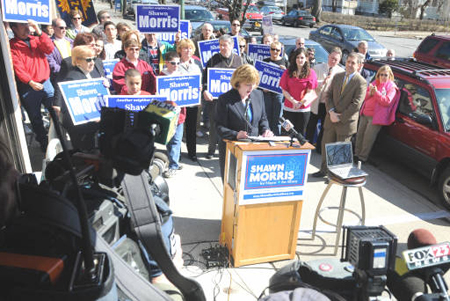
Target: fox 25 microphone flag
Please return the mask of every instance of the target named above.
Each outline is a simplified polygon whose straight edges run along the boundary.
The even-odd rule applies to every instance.
[[[75,1],[69,0],[55,0],[58,10],[62,19],[64,19],[68,25],[71,24],[70,15],[69,16],[70,11],[74,9],[78,9],[81,13],[81,17],[83,21],[82,24],[85,26],[89,26],[97,23],[97,19],[92,0],[79,0]]]

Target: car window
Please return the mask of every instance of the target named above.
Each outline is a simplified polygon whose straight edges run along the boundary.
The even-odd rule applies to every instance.
[[[215,19],[214,18],[210,12],[206,10],[186,10],[185,13],[185,19],[193,21],[197,20],[200,21],[212,21]]]
[[[338,30],[337,28],[333,28],[333,30],[331,32],[331,37],[333,37],[335,39],[340,40],[342,39],[342,35],[341,34]]]
[[[435,115],[431,97],[427,90],[415,84],[406,82],[402,86],[402,81],[396,80],[401,88],[402,93],[399,105],[399,112],[412,118],[419,115],[426,115],[434,119]]]
[[[249,6],[247,10],[248,13],[259,13],[259,10],[254,6]]]
[[[296,13],[296,11],[292,11],[288,13],[288,16],[296,16],[297,11]]]
[[[328,53],[321,45],[317,44],[309,44],[307,42],[305,46],[308,48],[314,48],[315,50],[315,56],[316,64],[325,63],[329,62],[328,61]]]
[[[446,42],[441,45],[436,52],[436,57],[440,59],[446,60],[450,60],[450,42]]]
[[[330,35],[332,28],[333,27],[327,26],[323,28],[319,31],[321,35],[326,35],[326,36]]]
[[[437,89],[435,90],[436,94],[436,97],[439,108],[442,121],[444,126],[444,130],[447,132],[450,132],[450,89]]]
[[[439,42],[439,40],[431,38],[429,38],[422,42],[419,46],[418,51],[422,53],[427,53],[436,46]]]
[[[364,30],[360,28],[341,28],[341,30],[343,34],[345,39],[349,41],[363,41],[361,40],[368,41],[374,41],[373,37],[367,32]]]

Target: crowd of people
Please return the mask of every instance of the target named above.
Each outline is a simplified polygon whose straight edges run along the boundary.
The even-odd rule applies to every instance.
[[[270,46],[270,56],[263,60],[284,70],[280,83],[282,94],[262,89],[256,93],[259,77],[254,66],[254,59],[247,54],[248,44],[257,42],[254,36],[247,39],[240,36],[240,22],[236,20],[231,21],[231,32],[215,31],[210,23],[203,23],[200,35],[187,39],[181,39],[180,33],[176,34],[174,43],[159,41],[156,34],[142,34],[125,23],[115,24],[107,11],[100,11],[97,15],[99,24],[91,29],[82,25],[82,13],[76,9],[70,12],[70,24],[59,18],[53,20],[51,26],[39,26],[34,22],[9,24],[14,36],[10,41],[13,62],[21,104],[28,115],[37,141],[45,152],[48,142],[47,133],[42,121],[41,105],[52,106],[59,114],[62,124],[70,136],[73,148],[90,149],[95,146],[94,139],[99,124],[91,122],[78,126],[73,125],[57,83],[66,81],[104,77],[103,60],[119,59],[112,73],[112,87],[107,80],[104,84],[114,93],[125,95],[154,95],[156,91],[156,77],[167,75],[202,74],[201,92],[201,104],[182,108],[174,136],[167,146],[169,169],[164,173],[164,177],[173,177],[182,166],[180,162],[181,148],[184,134],[187,148],[187,157],[194,162],[198,160],[196,151],[197,137],[203,137],[209,129],[207,159],[214,158],[218,144],[222,175],[225,153],[223,139],[239,139],[251,135],[283,135],[278,119],[282,116],[291,121],[298,132],[306,136],[309,141],[316,141],[316,147],[319,153],[323,151],[325,143],[350,140],[357,132],[355,155],[362,161],[367,160],[380,127],[391,123],[394,100],[398,90],[393,81],[392,72],[387,65],[379,70],[373,82],[369,84],[373,74],[364,69],[364,60],[370,59],[367,42],[360,42],[354,53],[349,53],[344,69],[339,66],[342,56],[340,48],[333,48],[326,63],[315,63],[315,48],[305,48],[305,39],[300,37],[296,41],[296,48],[290,53],[284,53],[284,46],[278,40],[278,35],[264,34],[261,43]],[[232,79],[232,90],[215,99],[208,90],[207,73],[209,68],[223,68],[236,69]],[[219,38],[219,53],[212,56],[203,69],[197,42]],[[234,42],[233,35],[237,36],[241,55],[233,54]],[[313,176],[323,177],[326,171],[325,156],[323,156],[321,170]],[[316,130],[319,120],[322,126],[318,136]],[[392,58],[395,54],[391,49],[389,53]]]

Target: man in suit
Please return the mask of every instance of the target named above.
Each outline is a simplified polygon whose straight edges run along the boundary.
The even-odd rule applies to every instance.
[[[367,84],[366,81],[358,72],[363,62],[361,56],[356,53],[350,53],[347,59],[344,72],[335,75],[331,83],[330,87],[325,94],[327,114],[325,118],[324,129],[322,144],[322,159],[320,171],[311,175],[314,177],[325,177],[327,169],[326,162],[325,144],[341,141],[350,141],[352,135],[356,133],[359,114],[359,110],[365,97]]]
[[[219,137],[219,157],[222,180],[224,177],[224,172],[226,148],[226,144],[222,139],[234,140],[245,139],[251,136],[256,136],[261,135],[265,137],[269,137],[273,136],[269,126],[265,111],[264,99],[262,91],[254,89],[259,82],[259,72],[251,65],[246,64],[238,67],[232,76],[230,83],[234,88],[219,97],[216,107],[215,114],[217,133]]]

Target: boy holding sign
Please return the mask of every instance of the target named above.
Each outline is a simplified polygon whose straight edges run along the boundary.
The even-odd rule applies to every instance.
[[[149,92],[141,90],[142,81],[142,77],[139,71],[135,69],[128,69],[125,73],[125,81],[127,89],[126,90],[122,89],[121,95],[151,95]]]

